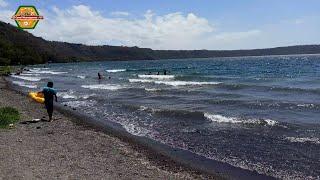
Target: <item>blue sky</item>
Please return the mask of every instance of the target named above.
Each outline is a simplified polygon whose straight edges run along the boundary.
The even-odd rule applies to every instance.
[[[29,32],[46,39],[97,45],[105,44],[147,47],[158,49],[239,49],[260,48],[301,44],[319,44],[320,40],[320,10],[320,0],[184,0],[107,0],[101,1],[79,0],[30,0],[18,1],[0,0],[0,20],[15,24],[6,17],[20,5],[35,5],[45,17],[44,21],[39,23],[39,27]],[[80,15],[87,14],[87,16]]]

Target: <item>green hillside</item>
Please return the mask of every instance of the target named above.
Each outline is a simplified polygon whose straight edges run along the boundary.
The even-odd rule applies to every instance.
[[[210,50],[154,50],[146,48],[115,46],[88,46],[80,44],[76,44],[61,42],[47,41],[41,38],[35,36],[25,31],[19,29],[9,24],[0,21],[0,65],[32,64],[51,62],[65,62],[88,61],[117,60],[143,60],[166,59],[189,58],[227,57],[242,56],[282,55],[297,54],[316,54],[320,53],[320,45],[309,45],[273,48],[267,49],[241,50],[220,51]]]

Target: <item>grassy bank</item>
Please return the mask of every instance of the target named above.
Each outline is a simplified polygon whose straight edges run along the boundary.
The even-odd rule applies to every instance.
[[[0,76],[2,76],[10,74],[12,71],[13,73],[14,68],[10,66],[0,66]]]
[[[20,119],[20,115],[18,111],[14,108],[10,107],[3,107],[1,108],[0,109],[0,128],[5,128],[9,127],[10,124],[14,124],[16,122]]]

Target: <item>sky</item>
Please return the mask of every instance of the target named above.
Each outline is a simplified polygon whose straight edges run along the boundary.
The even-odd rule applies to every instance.
[[[314,0],[94,0],[0,0],[0,20],[17,26],[11,17],[20,5],[34,5],[45,19],[39,22],[35,30],[27,30],[36,36],[47,40],[86,44],[87,45],[108,45],[135,46],[156,49],[181,49],[192,50],[197,49],[220,50],[266,48],[284,46],[310,44],[320,44],[320,0]]]

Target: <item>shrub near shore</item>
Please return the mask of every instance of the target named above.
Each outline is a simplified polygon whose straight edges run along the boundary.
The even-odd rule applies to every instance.
[[[17,109],[10,107],[3,107],[1,108],[0,109],[0,128],[5,128],[9,127],[10,124],[14,124],[15,122],[19,121],[20,117],[20,115]]]

